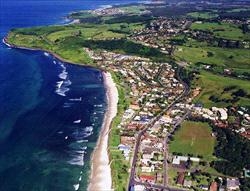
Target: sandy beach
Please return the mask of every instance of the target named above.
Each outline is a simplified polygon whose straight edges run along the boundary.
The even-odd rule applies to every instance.
[[[91,175],[89,183],[88,191],[111,191],[112,189],[112,184],[111,169],[109,163],[109,158],[107,149],[108,147],[108,134],[112,120],[116,115],[117,113],[118,96],[118,92],[115,83],[114,83],[110,73],[104,72],[103,73],[104,82],[105,84],[107,97],[108,105],[107,109],[103,123],[102,129],[95,149],[92,155],[92,164]]]
[[[112,182],[111,169],[109,164],[108,147],[108,142],[110,126],[113,118],[116,116],[117,112],[118,96],[118,92],[115,84],[110,73],[106,72],[103,72],[104,83],[106,90],[107,102],[108,104],[100,134],[98,139],[97,144],[91,158],[92,163],[91,166],[91,175],[89,181],[88,191],[112,191]],[[20,49],[38,51],[42,51],[48,53],[52,55],[58,59],[69,64],[78,64],[76,63],[72,63],[62,58],[58,55],[52,52],[40,49],[20,47],[13,45],[8,42],[8,38],[4,38],[3,41],[4,44],[11,48],[16,48]],[[92,67],[94,66],[89,66]]]

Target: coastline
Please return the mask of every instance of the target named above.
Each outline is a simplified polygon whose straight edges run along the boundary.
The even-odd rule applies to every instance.
[[[20,50],[40,51],[51,54],[51,55],[65,63],[70,64],[95,68],[101,71],[103,76],[104,84],[106,90],[107,106],[107,110],[106,110],[101,129],[95,148],[91,155],[91,172],[89,178],[88,191],[112,191],[112,180],[110,163],[108,151],[108,147],[109,133],[110,127],[113,119],[117,114],[118,95],[118,91],[110,73],[103,70],[94,66],[77,63],[70,62],[62,58],[58,55],[50,51],[45,50],[41,49],[22,47],[16,46],[9,43],[6,36],[2,41],[5,45],[11,48],[22,49]]]
[[[97,69],[101,71],[103,71],[103,70],[93,65],[86,64],[80,63],[72,62],[68,60],[63,58],[57,54],[51,51],[43,49],[37,48],[30,48],[22,46],[17,46],[12,44],[8,42],[8,36],[2,39],[2,41],[7,47],[12,48],[23,50],[34,51],[39,51],[50,54],[51,55],[57,59],[65,63],[70,64],[76,65],[89,67]]]
[[[109,132],[111,123],[113,119],[116,115],[117,113],[118,95],[118,91],[110,73],[106,72],[103,72],[104,83],[105,85],[108,104],[100,134],[98,139],[97,144],[92,154],[91,161],[92,161],[91,170],[91,175],[89,179],[89,182],[88,191],[111,191],[112,189],[112,180],[110,163],[109,159],[108,148]]]

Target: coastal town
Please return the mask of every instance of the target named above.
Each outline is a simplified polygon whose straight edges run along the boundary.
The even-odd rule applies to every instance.
[[[111,75],[119,95],[116,118],[112,113],[113,122],[109,121],[108,130],[103,133],[107,142],[103,143],[102,152],[108,152],[109,159],[105,158],[105,165],[111,167],[112,183],[112,190],[147,191],[180,191],[191,190],[228,191],[239,190],[248,191],[250,176],[249,146],[250,140],[250,113],[249,70],[250,24],[249,17],[240,15],[249,14],[250,5],[244,1],[233,4],[223,4],[228,12],[217,8],[217,4],[202,2],[197,3],[195,10],[189,3],[165,5],[164,1],[154,1],[143,5],[117,6],[112,6],[81,13],[74,13],[70,16],[79,21],[72,29],[70,25],[61,30],[41,36],[31,36],[29,40],[25,39],[26,31],[12,34],[5,40],[14,45],[14,40],[21,36],[18,46],[25,41],[32,41],[36,38],[45,40],[44,44],[48,47],[52,44],[61,47],[64,40],[77,50],[76,55],[83,55],[91,61],[91,65]],[[92,36],[81,27],[87,25],[88,30],[92,26],[87,23],[94,20],[98,25],[104,21],[103,32],[96,30]],[[180,17],[172,17],[165,15],[167,11],[180,6]],[[242,5],[246,6],[246,10],[234,8]],[[139,21],[129,25],[133,17]],[[69,60],[68,55],[60,54]],[[107,23],[113,26],[107,29]],[[57,47],[56,52],[61,50]]]
[[[240,182],[237,177],[228,177],[218,176],[206,172],[202,172],[202,166],[209,166],[208,162],[202,156],[184,155],[181,153],[170,153],[168,145],[183,121],[205,121],[215,128],[226,128],[250,140],[250,115],[245,107],[237,108],[233,107],[227,108],[214,107],[206,108],[199,104],[193,104],[192,101],[202,91],[199,87],[191,90],[179,77],[177,66],[173,66],[168,63],[156,63],[144,58],[120,54],[104,51],[97,54],[88,48],[86,51],[96,62],[97,66],[105,70],[114,72],[119,75],[125,85],[129,90],[129,97],[130,103],[127,107],[118,126],[120,137],[120,144],[116,146],[123,154],[125,160],[132,161],[130,172],[129,189],[134,191],[151,190],[187,190],[191,189],[200,190],[239,190]],[[190,31],[189,29],[192,24],[191,20],[183,19],[177,20],[160,18],[159,20],[155,20],[150,24],[148,28],[134,32],[129,38],[146,46],[156,48],[169,55],[174,53],[176,46],[172,43],[168,43],[170,39],[178,35],[183,34],[199,39],[203,34],[196,31]],[[111,15],[116,14],[124,14],[124,11],[110,8],[99,14]],[[169,169],[175,169],[178,175],[171,181],[168,175]],[[203,176],[208,178],[207,184],[201,183],[197,176]],[[217,137],[217,132],[211,132],[210,137]],[[250,169],[242,169],[246,177]],[[248,42],[241,42],[248,48]],[[224,22],[237,22],[235,21],[221,20]],[[230,118],[234,118],[235,122],[231,122]],[[212,40],[204,36],[207,41]]]
[[[131,160],[131,156],[134,160],[131,172],[130,178],[131,190],[143,190],[147,188],[158,190],[177,190],[183,190],[190,189],[194,181],[190,180],[192,169],[187,168],[186,165],[193,163],[199,166],[205,162],[201,157],[177,155],[168,152],[168,143],[180,124],[187,119],[189,120],[208,121],[217,128],[230,128],[228,121],[228,114],[232,114],[238,118],[238,126],[234,126],[231,130],[249,139],[250,131],[250,117],[243,107],[238,111],[234,108],[230,108],[229,112],[227,108],[219,108],[215,107],[209,108],[205,108],[199,105],[192,104],[192,100],[199,90],[196,90],[190,93],[188,88],[178,77],[173,67],[167,63],[154,63],[144,58],[113,53],[105,51],[97,53],[89,49],[84,49],[96,62],[97,66],[104,70],[111,71],[118,73],[130,90],[129,99],[131,103],[125,111],[122,118],[121,122],[117,127],[121,133],[120,140],[120,144],[116,146],[123,154],[125,160]],[[217,190],[220,186],[220,190],[238,190],[240,184],[238,178],[225,178],[226,186],[221,186],[214,180],[207,185],[198,185],[201,190]],[[176,184],[177,188],[172,188],[168,184],[168,178],[167,174],[168,168],[168,164],[174,168],[181,169],[176,178]],[[222,181],[223,177],[214,177]],[[182,98],[184,93],[190,95]],[[214,132],[210,136],[216,136]],[[249,172],[249,170],[244,171]]]

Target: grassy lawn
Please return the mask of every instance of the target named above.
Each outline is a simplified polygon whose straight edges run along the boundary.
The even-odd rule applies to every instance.
[[[211,12],[190,12],[192,13],[188,13],[187,15],[193,17],[193,18],[197,18],[208,19],[218,17],[218,14]]]
[[[217,37],[236,40],[248,40],[250,39],[250,35],[246,34],[244,34],[238,25],[226,23],[209,22],[206,22],[202,23],[193,23],[191,27],[191,29],[196,30],[201,30],[213,32],[213,34]]]
[[[128,14],[133,14],[138,15],[142,13],[144,10],[145,12],[145,6],[143,5],[136,5],[134,6],[123,6],[119,8],[122,10],[123,10]]]
[[[167,171],[168,176],[168,180],[170,185],[175,185],[175,179],[176,179],[178,175],[178,171],[176,169],[169,165],[168,172]]]
[[[110,149],[109,152],[110,161],[112,161],[111,165],[111,169],[113,185],[114,189],[118,191],[125,191],[127,187],[129,175],[128,170],[129,166],[129,162],[125,160],[125,159],[121,152],[116,150]],[[117,147],[120,143],[120,129],[117,128],[121,121],[121,119],[125,109],[127,108],[129,103],[129,99],[126,96],[126,89],[122,86],[121,85],[122,83],[120,78],[114,73],[112,73],[112,77],[117,85],[119,95],[118,110],[118,114],[114,119],[112,122],[111,130],[109,136],[109,147],[112,148],[117,148]]]
[[[197,46],[191,46],[193,47],[185,46],[178,46],[178,48],[175,52],[175,54],[176,60],[183,61],[185,61],[192,64],[199,62],[201,62],[212,65],[225,68],[238,69],[242,69],[250,71],[250,62],[249,64],[250,57],[249,50],[245,49],[230,49],[214,47],[205,46],[201,44],[201,46],[200,47],[197,43]]]
[[[206,123],[198,122],[185,121],[182,125],[180,129],[176,132],[174,136],[174,140],[170,144],[170,152],[175,152],[185,154],[191,154],[196,155],[194,156],[200,155],[207,159],[211,158],[213,155],[214,148],[216,140],[211,135],[212,130],[211,130],[210,126]]]
[[[235,79],[227,77],[225,77],[206,72],[203,71],[199,76],[199,79],[195,81],[194,85],[198,86],[202,88],[202,92],[200,94],[195,100],[195,102],[199,102],[203,103],[205,107],[210,107],[214,106],[223,107],[234,104],[234,105],[249,106],[250,104],[250,85],[249,81]],[[237,98],[235,103],[233,100],[233,93],[239,90],[241,89],[245,91],[247,95],[243,97],[238,96],[238,100]],[[219,101],[215,102],[211,100],[211,96],[213,96],[217,97]],[[232,87],[232,89],[225,91],[223,90],[227,87]]]
[[[92,64],[92,61],[83,49],[83,45],[85,41],[90,40],[110,40],[114,38],[124,38],[128,34],[134,30],[144,26],[139,23],[128,24],[124,23],[120,23],[118,24],[109,24],[111,25],[103,24],[98,25],[94,24],[85,24],[75,25],[59,26],[39,27],[20,29],[16,29],[9,33],[8,40],[11,44],[16,44],[14,45],[30,48],[36,48],[54,52],[62,58],[70,62],[78,63],[83,64]]]

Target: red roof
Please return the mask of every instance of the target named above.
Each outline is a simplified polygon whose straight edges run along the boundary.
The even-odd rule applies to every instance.
[[[242,136],[248,139],[250,139],[250,134],[247,132],[243,132],[245,133],[241,133]]]
[[[155,176],[145,175],[141,175],[140,178],[141,180],[146,181],[155,181]]]
[[[212,182],[210,186],[209,191],[217,191],[218,187],[218,186],[217,182],[213,181],[215,182]]]

